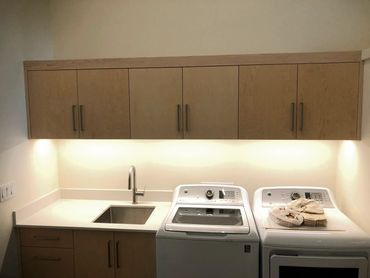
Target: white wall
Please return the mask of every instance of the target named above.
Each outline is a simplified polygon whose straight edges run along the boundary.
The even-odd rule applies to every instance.
[[[49,141],[31,141],[27,139],[27,126],[25,104],[24,77],[22,63],[24,59],[39,58],[52,58],[50,34],[47,29],[49,25],[47,21],[48,9],[47,1],[41,0],[28,1],[0,1],[0,128],[0,184],[9,181],[15,181],[17,188],[17,196],[9,201],[0,204],[0,277],[17,277],[17,267],[16,244],[12,230],[12,211],[20,207],[55,188],[58,184],[56,147],[54,143]]]
[[[344,211],[360,225],[370,233],[370,220],[369,211],[370,189],[370,59],[365,62],[364,75],[363,108],[362,141],[348,141],[341,144],[338,155],[337,186],[337,196]]]
[[[252,53],[303,52],[349,50],[359,50],[370,46],[370,0],[311,0],[307,1],[287,0],[166,0],[104,0],[51,0],[52,33],[54,38],[55,54],[56,58],[77,58],[196,55]]]
[[[147,189],[173,189],[177,184],[207,181],[232,182],[245,186],[252,195],[255,189],[262,186],[279,185],[321,185],[334,189],[336,174],[336,159],[337,143],[328,141],[252,141],[178,140],[158,140],[154,141],[140,140],[84,140],[78,141],[68,140],[59,142],[59,174],[61,187],[80,188],[127,188],[127,172],[130,165],[135,165],[137,169],[137,179],[139,187],[146,186]]]

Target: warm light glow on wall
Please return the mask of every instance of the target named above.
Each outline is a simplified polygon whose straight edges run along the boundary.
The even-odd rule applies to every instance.
[[[219,164],[232,163],[238,162],[243,163],[252,164],[259,167],[274,169],[290,169],[288,170],[315,168],[319,167],[328,160],[332,154],[330,149],[327,144],[315,141],[243,141],[191,140],[187,141],[177,140],[134,140],[128,141],[106,140],[80,140],[76,141],[64,141],[61,146],[60,150],[64,158],[75,164],[84,167],[97,169],[108,168],[128,163],[134,164],[140,162],[151,162],[164,165],[177,165],[188,166],[207,167]]]
[[[352,184],[348,182],[352,181],[356,176],[358,171],[358,156],[356,144],[352,141],[343,141],[339,148],[338,157],[338,167],[339,175],[349,183],[345,183],[349,185]]]
[[[320,141],[249,140],[62,140],[58,142],[59,179],[62,187],[107,188],[127,188],[127,171],[130,165],[135,165],[137,169],[138,185],[153,189],[172,189],[179,184],[205,181],[222,182],[232,182],[243,185],[253,192],[254,188],[279,184],[290,185],[304,185],[333,186],[335,181],[337,142]]]
[[[33,161],[32,166],[38,174],[40,178],[45,178],[50,176],[54,174],[57,175],[56,170],[57,172],[57,150],[55,144],[52,140],[41,139],[39,140],[35,140],[34,144],[33,153]]]

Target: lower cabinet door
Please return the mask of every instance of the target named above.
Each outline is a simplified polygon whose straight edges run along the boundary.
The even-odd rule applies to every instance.
[[[51,278],[49,277],[58,278],[73,278],[73,249],[52,248],[34,247],[22,247],[21,254],[23,278]]]
[[[156,258],[155,233],[124,232],[121,233],[115,232],[116,268],[116,278],[156,278]]]
[[[113,232],[87,231],[75,231],[74,243],[75,253],[75,278],[114,278],[114,249]]]

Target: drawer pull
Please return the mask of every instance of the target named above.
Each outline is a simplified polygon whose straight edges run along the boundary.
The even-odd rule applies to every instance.
[[[304,104],[302,101],[300,104],[301,112],[300,131],[303,131],[304,123]]]
[[[116,264],[117,268],[120,268],[119,259],[119,241],[117,241],[116,244]]]
[[[291,103],[291,131],[293,132],[295,129],[295,103]]]
[[[177,106],[177,131],[180,132],[182,128],[181,125],[181,107],[179,103]]]
[[[83,119],[84,113],[84,105],[80,105],[79,107],[80,125],[80,129],[81,131],[85,131],[84,124],[84,117]]]
[[[34,239],[39,240],[45,240],[56,241],[60,240],[60,237],[58,236],[33,236]]]
[[[61,258],[59,257],[43,256],[34,256],[33,258],[34,260],[43,261],[61,261]]]
[[[111,260],[111,241],[110,239],[107,243],[108,257],[108,267],[110,268],[112,267]]]
[[[189,130],[189,105],[187,104],[185,104],[185,131],[188,132]]]
[[[76,105],[72,105],[72,109],[73,123],[73,131],[77,131],[76,118]]]

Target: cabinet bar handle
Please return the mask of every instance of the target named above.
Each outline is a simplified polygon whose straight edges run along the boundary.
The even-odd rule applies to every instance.
[[[39,256],[34,256],[33,258],[34,260],[45,261],[59,261],[62,259],[59,257]]]
[[[80,120],[80,130],[83,131],[84,131],[84,121],[83,116],[84,106],[82,105],[79,106]]]
[[[111,241],[110,239],[107,243],[108,257],[108,267],[110,268],[112,267],[111,260]]]
[[[32,237],[37,240],[45,240],[56,241],[60,240],[60,237],[56,236],[42,236],[44,235],[36,236],[38,235]]]
[[[189,115],[189,105],[187,104],[185,104],[185,131],[187,131],[188,133],[189,129],[189,125],[188,121],[189,123],[189,117],[188,119]]]
[[[294,131],[295,129],[295,103],[291,103],[291,131]]]
[[[177,129],[179,133],[181,130],[181,120],[180,122],[181,118],[181,108],[180,104],[177,104]]]
[[[116,267],[119,268],[120,268],[119,259],[119,241],[117,241],[116,244]]]
[[[300,131],[303,131],[304,123],[304,103],[302,102],[301,101],[300,106],[301,117],[300,122]]]
[[[73,123],[73,131],[77,131],[76,118],[76,105],[72,105],[72,109]]]

